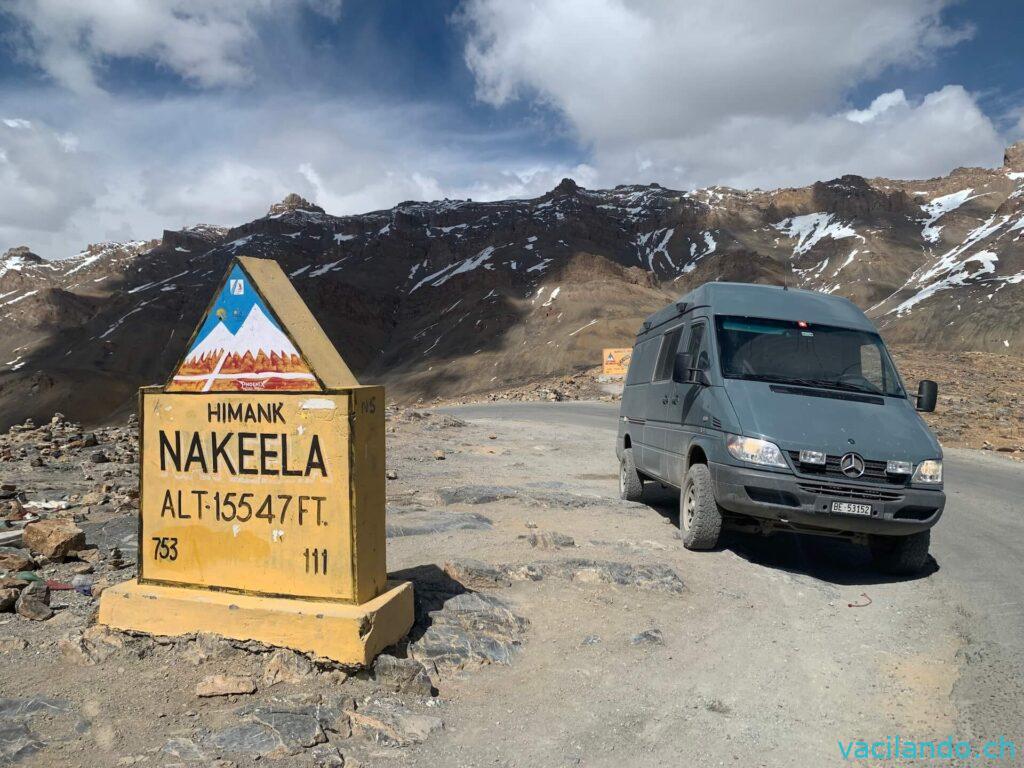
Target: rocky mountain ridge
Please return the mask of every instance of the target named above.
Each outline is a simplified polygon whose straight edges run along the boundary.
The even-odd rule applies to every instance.
[[[229,229],[205,225],[165,232],[159,241],[97,244],[66,260],[45,262],[26,248],[13,249],[0,259],[0,426],[60,411],[89,424],[130,412],[138,385],[165,381],[232,257],[245,254],[278,260],[354,370],[368,380],[384,380],[397,398],[461,396],[593,365],[604,346],[628,346],[642,317],[692,287],[708,280],[735,280],[789,285],[846,296],[868,310],[889,340],[953,350],[982,350],[1021,356],[1024,343],[1024,142],[1009,148],[1001,169],[961,168],[942,178],[909,181],[846,176],[800,188],[744,191],[719,186],[682,193],[655,184],[588,191],[568,178],[542,197],[526,200],[404,202],[388,210],[338,217],[293,194],[258,219]]]

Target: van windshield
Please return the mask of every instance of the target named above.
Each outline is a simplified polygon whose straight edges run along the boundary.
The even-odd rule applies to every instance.
[[[723,377],[753,380],[902,397],[904,393],[886,349],[877,333],[810,323],[734,316],[717,316],[716,325]]]

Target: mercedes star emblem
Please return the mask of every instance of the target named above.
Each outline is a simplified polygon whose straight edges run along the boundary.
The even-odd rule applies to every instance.
[[[865,464],[863,459],[860,455],[851,452],[842,456],[840,460],[840,470],[847,476],[853,478],[859,478],[864,474],[865,468]]]

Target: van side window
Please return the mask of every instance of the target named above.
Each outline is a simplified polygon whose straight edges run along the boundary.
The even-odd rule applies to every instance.
[[[682,327],[678,327],[670,331],[666,332],[663,336],[653,381],[662,381],[670,379],[672,376],[674,360],[679,343],[682,331]]]
[[[703,344],[705,324],[702,322],[693,324],[689,337],[686,351],[690,355],[691,365],[695,368],[707,369],[709,363],[707,354]]]
[[[658,339],[654,338],[640,343],[635,346],[632,354],[627,373],[626,386],[650,382],[657,346]]]

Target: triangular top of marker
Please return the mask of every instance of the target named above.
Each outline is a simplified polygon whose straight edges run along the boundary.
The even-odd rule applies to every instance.
[[[276,261],[239,256],[231,265],[214,298],[188,344],[187,351],[164,389],[169,392],[285,392],[320,391],[358,386],[358,382],[309,309],[298,294]]]

